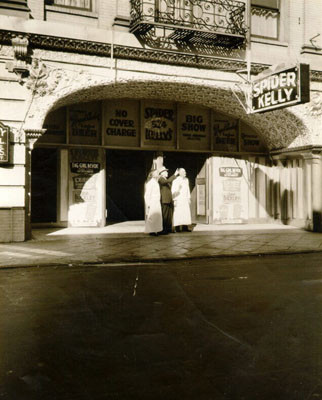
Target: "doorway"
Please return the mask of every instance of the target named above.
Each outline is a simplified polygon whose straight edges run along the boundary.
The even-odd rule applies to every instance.
[[[106,150],[106,195],[107,223],[125,221],[133,221],[144,220],[144,187],[147,176],[151,168],[153,161],[153,156],[154,152],[144,151],[110,150]]]
[[[45,148],[36,148],[32,150],[31,177],[31,223],[47,223],[56,222],[57,218],[57,149]]]
[[[153,160],[158,152],[150,151],[110,150],[106,150],[106,197],[107,219],[107,224],[124,221],[137,221],[144,220],[144,188],[145,182],[153,164]],[[199,222],[206,223],[206,215],[197,215],[197,185],[200,180],[200,174],[204,172],[207,159],[209,158],[209,154],[174,152],[163,152],[163,165],[169,169],[169,175],[172,175],[176,169],[181,167],[185,169],[190,183],[191,199],[192,204],[191,208],[193,219]],[[205,191],[207,186],[205,182]]]

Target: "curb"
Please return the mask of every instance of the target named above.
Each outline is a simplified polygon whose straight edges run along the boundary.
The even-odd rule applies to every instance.
[[[0,265],[0,270],[35,268],[46,268],[51,267],[55,268],[62,267],[67,267],[71,268],[76,267],[101,266],[108,264],[111,266],[114,264],[125,264],[138,263],[142,264],[161,263],[167,262],[212,259],[235,258],[257,257],[276,256],[286,255],[287,256],[299,254],[322,253],[322,250],[291,250],[287,251],[276,251],[257,253],[248,253],[228,254],[206,255],[183,257],[169,257],[147,258],[116,258],[97,261],[81,262],[72,262],[74,261],[59,263],[50,263],[43,262],[35,264],[24,264],[4,265]]]

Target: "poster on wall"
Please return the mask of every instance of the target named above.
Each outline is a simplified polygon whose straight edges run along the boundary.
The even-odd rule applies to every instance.
[[[267,152],[266,147],[263,141],[254,129],[243,122],[241,120],[240,127],[240,151],[243,152],[254,153],[258,153]]]
[[[177,118],[178,122],[177,124],[178,128],[177,130],[179,138],[179,149],[196,150],[210,150],[210,110],[206,108],[185,104],[178,104]]]
[[[212,118],[213,150],[232,152],[238,152],[238,120],[214,112]]]
[[[218,157],[214,157],[213,160],[214,182],[216,190],[214,191],[213,200],[214,223],[221,224],[238,224],[246,222],[248,218],[248,197],[247,170],[244,160],[240,160],[232,158]]]
[[[91,102],[89,103],[82,103],[73,105],[69,107],[69,143],[74,144],[99,144],[100,142],[101,111],[101,102]]]
[[[46,118],[43,126],[46,130],[45,134],[38,139],[37,143],[53,143],[62,144],[66,143],[66,108],[61,108],[49,113]]]
[[[140,141],[139,132],[140,132],[139,125],[139,101],[123,100],[113,100],[104,102],[103,109],[103,120],[104,144],[108,146],[135,147],[139,147],[139,139]]]
[[[102,190],[101,175],[102,167],[100,155],[98,149],[69,149],[69,186],[70,190],[68,220],[69,226],[100,226],[102,219]]]
[[[144,147],[171,148],[176,148],[176,109],[174,103],[169,103],[150,101],[143,101],[141,105],[141,145]]]

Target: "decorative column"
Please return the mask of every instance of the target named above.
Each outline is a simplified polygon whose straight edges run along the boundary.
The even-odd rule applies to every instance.
[[[312,209],[313,231],[316,232],[322,232],[322,186],[321,188],[322,180],[322,172],[321,151],[313,151],[312,154]]]
[[[309,230],[313,230],[312,217],[312,159],[311,154],[303,154],[304,166],[304,216],[305,228]]]
[[[26,141],[26,154],[25,177],[25,240],[31,240],[31,172],[32,152],[35,143],[38,139],[40,137],[46,132],[46,129],[25,129]]]
[[[285,187],[285,164],[286,159],[282,159],[278,156],[273,158],[277,165],[276,165],[274,177],[275,195],[275,218],[281,221],[285,219],[286,213]]]

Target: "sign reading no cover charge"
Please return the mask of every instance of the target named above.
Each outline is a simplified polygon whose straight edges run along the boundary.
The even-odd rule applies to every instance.
[[[310,100],[309,75],[309,65],[305,64],[300,64],[293,67],[287,68],[257,80],[252,83],[252,108],[251,113],[265,112],[266,111],[282,108],[293,105],[309,102]]]

